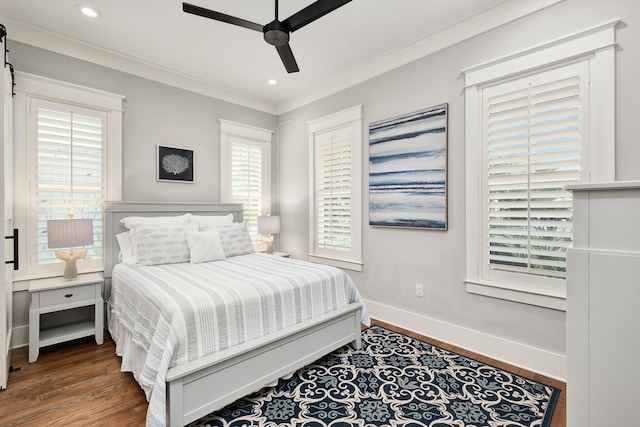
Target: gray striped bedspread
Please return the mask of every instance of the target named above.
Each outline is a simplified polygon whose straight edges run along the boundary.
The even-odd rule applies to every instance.
[[[165,393],[167,372],[170,368],[280,330],[354,302],[362,302],[359,292],[347,274],[337,268],[269,255],[257,253],[227,258],[223,261],[194,264],[187,263],[149,266],[116,265],[113,270],[110,302],[111,316],[132,334],[133,341],[149,354],[138,380],[143,389],[148,390],[149,408],[147,414],[147,426],[165,426]],[[369,317],[363,303],[362,322],[369,325]]]

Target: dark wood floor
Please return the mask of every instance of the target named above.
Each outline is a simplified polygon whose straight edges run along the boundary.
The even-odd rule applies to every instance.
[[[23,427],[60,426],[144,426],[147,405],[144,394],[130,374],[120,372],[120,360],[115,355],[115,344],[105,333],[105,343],[100,347],[90,338],[42,349],[37,363],[28,364],[28,352],[26,347],[14,350],[12,356],[12,366],[21,369],[10,374],[8,388],[0,392],[0,427],[17,426]],[[561,393],[550,427],[566,427],[566,392],[564,383],[491,359],[464,350],[381,322],[373,322],[388,328],[431,343],[526,377],[561,389]]]

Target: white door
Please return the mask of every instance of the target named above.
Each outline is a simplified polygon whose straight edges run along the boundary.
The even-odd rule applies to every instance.
[[[11,74],[8,67],[4,67],[4,72],[0,74],[2,78],[2,93],[0,97],[0,124],[2,128],[0,134],[0,162],[3,166],[3,170],[0,174],[0,202],[3,206],[0,210],[0,221],[2,225],[3,236],[13,235],[13,183],[12,178],[13,174],[12,107],[13,102],[12,95],[12,83]],[[11,351],[13,294],[13,264],[6,264],[7,260],[14,260],[13,239],[4,239],[4,244],[0,250],[0,258],[3,262],[4,269],[0,277],[0,389],[6,389],[10,364]]]

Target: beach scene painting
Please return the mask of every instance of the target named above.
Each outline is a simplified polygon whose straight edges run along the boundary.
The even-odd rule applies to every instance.
[[[398,117],[371,123],[369,129],[369,225],[376,226],[419,228],[441,230],[447,230],[447,103]]]

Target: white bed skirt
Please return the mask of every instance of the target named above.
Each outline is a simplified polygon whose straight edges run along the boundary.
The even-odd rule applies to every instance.
[[[140,373],[144,366],[145,361],[147,357],[147,351],[133,341],[132,334],[127,328],[118,321],[116,317],[111,315],[111,309],[107,310],[108,316],[108,326],[110,334],[116,345],[116,355],[122,358],[121,365],[121,372],[131,372],[139,385],[145,393],[148,402],[152,391],[152,385],[146,385],[141,383],[140,378]]]

